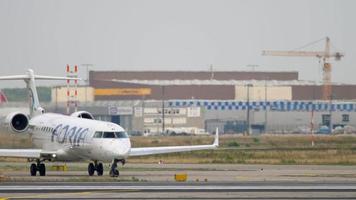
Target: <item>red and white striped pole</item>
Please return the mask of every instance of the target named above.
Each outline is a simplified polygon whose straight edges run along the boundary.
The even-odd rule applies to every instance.
[[[68,79],[66,82],[67,84],[67,113],[69,116],[70,112],[70,108],[74,103],[75,109],[74,107],[76,113],[77,110],[78,104],[78,80],[74,80],[74,93],[73,90],[73,81],[72,81]],[[76,65],[74,66],[74,70],[71,70],[70,66],[67,63],[66,69],[67,77],[70,78],[77,78],[78,76],[78,66]]]
[[[75,112],[77,112],[78,108],[77,109],[78,104],[77,106],[78,98],[78,90],[77,92],[78,86],[78,80],[74,80],[75,86],[74,84],[75,88],[74,98],[75,108]],[[74,70],[74,77],[77,78],[78,76],[78,67],[79,66],[75,65]]]
[[[67,105],[66,112],[67,110],[67,115],[69,115],[70,109],[69,111],[70,107],[70,91],[69,87],[70,81],[69,79],[66,80],[67,92]],[[67,77],[70,77],[70,67],[67,63],[66,70]]]
[[[314,109],[312,106],[311,117],[311,121],[310,126],[311,136],[312,144],[311,142],[312,147],[315,145],[314,140]]]

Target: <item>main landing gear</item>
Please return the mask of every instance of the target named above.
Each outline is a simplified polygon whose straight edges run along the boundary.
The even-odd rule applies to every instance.
[[[97,175],[100,176],[102,176],[104,171],[103,166],[103,165],[100,161],[99,163],[96,161],[93,162],[95,163],[89,163],[88,168],[88,172],[89,176],[93,176],[95,171],[97,171]]]
[[[36,176],[38,170],[40,176],[45,176],[46,174],[46,168],[44,162],[43,164],[41,160],[37,160],[36,164],[34,163],[31,164],[30,168],[30,172],[31,176]]]

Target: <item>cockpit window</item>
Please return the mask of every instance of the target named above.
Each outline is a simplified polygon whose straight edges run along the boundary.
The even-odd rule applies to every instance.
[[[128,136],[126,132],[115,132],[116,137],[119,138],[128,138]]]
[[[104,132],[103,138],[115,138],[115,136],[114,132]]]
[[[101,138],[103,134],[103,132],[95,132],[94,136],[92,137],[95,138]]]
[[[93,138],[120,138],[118,139],[123,138],[128,138],[128,137],[127,133],[123,131],[121,132],[104,132],[98,131],[94,134]]]

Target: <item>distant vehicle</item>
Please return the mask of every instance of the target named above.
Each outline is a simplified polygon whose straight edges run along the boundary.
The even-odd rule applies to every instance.
[[[319,134],[331,134],[329,127],[324,125],[325,126],[321,126],[316,133]]]
[[[346,125],[342,127],[340,126],[338,126],[334,129],[333,134],[352,134],[356,133],[356,128],[352,126],[348,125]]]
[[[127,134],[129,134],[129,136],[142,136],[143,135],[142,132],[138,131],[131,131]]]
[[[35,79],[50,80],[66,80],[74,78],[45,76],[35,75],[33,70],[29,69],[27,74],[23,75],[8,76],[0,77],[0,80],[23,80],[26,82],[30,98],[30,115],[20,112],[15,112],[8,114],[2,125],[10,132],[14,134],[31,134],[33,144],[37,149],[0,149],[0,156],[7,157],[18,157],[25,158],[33,162],[30,167],[30,175],[35,177],[38,171],[40,176],[46,176],[45,161],[91,161],[88,165],[88,173],[91,177],[96,171],[98,176],[102,176],[104,171],[102,162],[109,161],[113,161],[109,172],[110,176],[118,176],[119,172],[117,168],[118,163],[124,164],[126,159],[130,156],[137,156],[188,151],[208,149],[215,149],[219,146],[218,130],[216,131],[214,143],[210,145],[178,146],[133,148],[132,149],[130,140],[125,130],[120,126],[114,123],[95,120],[91,113],[84,111],[80,111],[73,113],[69,116],[53,113],[45,113],[45,110],[40,106],[35,83]]]
[[[300,126],[298,127],[291,132],[294,134],[305,134],[310,133],[311,129],[310,131],[310,127],[306,126]]]
[[[356,128],[352,126],[348,125],[346,125],[345,127],[344,125],[344,129],[345,131],[343,132],[348,133],[350,134],[351,133],[356,133]]]
[[[165,134],[170,135],[207,135],[210,133],[208,133],[203,129],[198,128],[194,127],[181,127],[177,128],[167,128]]]

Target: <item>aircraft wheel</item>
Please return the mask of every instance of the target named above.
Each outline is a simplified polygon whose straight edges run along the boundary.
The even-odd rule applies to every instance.
[[[98,176],[102,176],[103,174],[104,169],[103,168],[103,164],[102,163],[98,163],[96,170],[97,170],[97,174]]]
[[[44,163],[40,163],[42,164],[39,164],[38,169],[40,176],[45,176],[46,174],[46,168]]]
[[[119,175],[119,171],[116,169],[110,171],[110,176],[113,177],[118,177]]]
[[[114,172],[115,176],[119,176],[119,170],[116,169]]]
[[[117,163],[121,161],[117,159],[114,159],[112,163],[112,164],[109,174],[111,177],[118,177],[119,175],[119,171],[117,169]]]
[[[95,171],[95,167],[93,163],[89,163],[88,168],[88,172],[89,176],[93,176]]]
[[[32,163],[30,167],[30,172],[31,176],[36,176],[37,171],[37,167],[36,164]]]

